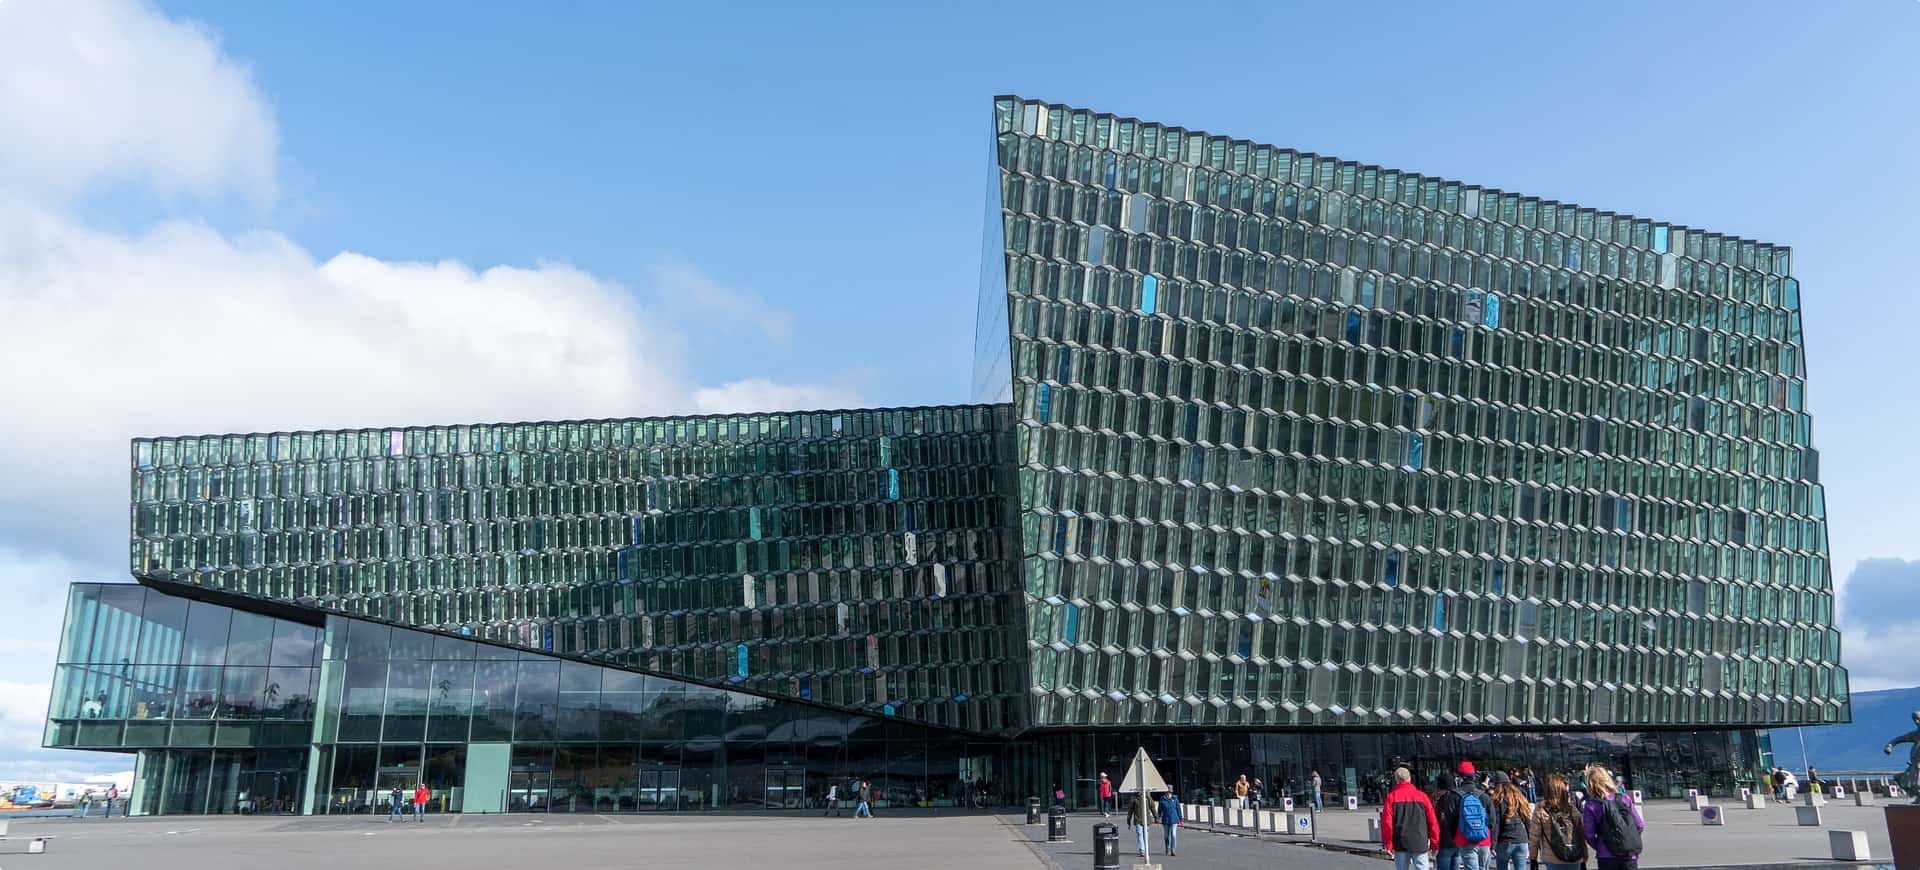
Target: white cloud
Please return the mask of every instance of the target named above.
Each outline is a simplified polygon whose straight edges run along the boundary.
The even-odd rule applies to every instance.
[[[1920,686],[1920,664],[1916,664],[1915,651],[1920,649],[1920,620],[1868,628],[1843,625],[1842,664],[1847,668],[1851,690],[1856,692]]]
[[[278,134],[270,106],[245,67],[223,53],[216,37],[201,26],[169,19],[145,3],[128,0],[37,0],[0,4],[0,131],[0,186],[17,196],[56,197],[71,195],[105,181],[134,181],[166,195],[239,193],[259,203],[274,197]]]
[[[693,399],[696,412],[705,414],[740,413],[775,410],[861,408],[862,402],[857,391],[843,386],[781,383],[764,378],[750,378],[695,391]]]
[[[770,304],[755,291],[727,285],[695,265],[681,260],[652,265],[648,270],[654,295],[663,306],[689,311],[711,330],[724,333],[733,332],[738,325],[748,326],[776,344],[784,344],[791,340],[794,330],[793,318],[790,314]]]
[[[40,742],[50,693],[50,683],[0,680],[0,746],[12,747],[33,746]]]
[[[0,406],[14,409],[0,448],[0,467],[20,470],[0,492],[1,539],[60,540],[79,534],[98,545],[114,545],[125,522],[126,440],[133,435],[639,415],[685,411],[694,405],[684,383],[678,337],[653,330],[625,289],[562,264],[473,270],[457,263],[389,262],[346,252],[320,264],[290,240],[271,232],[231,239],[192,223],[168,223],[135,237],[98,232],[46,211],[17,208],[0,214],[0,371],[39,373],[0,380]]]
[[[1852,689],[1859,691],[1920,686],[1920,663],[1916,663],[1913,652],[1920,647],[1920,619],[1913,605],[1920,592],[1920,560],[1880,557],[1859,560],[1847,574],[1836,595],[1838,621],[1842,629],[1842,663],[1847,667]]]

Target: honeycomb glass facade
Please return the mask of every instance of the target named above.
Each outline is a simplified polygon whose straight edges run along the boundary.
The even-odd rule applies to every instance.
[[[1009,96],[994,103],[1002,261],[983,261],[982,293],[1006,294],[1035,725],[1545,726],[1823,723],[1848,718],[1827,559],[1823,499],[1807,411],[1799,294],[1787,249],[1655,221]],[[984,396],[998,382],[975,375]]]
[[[232,594],[310,606],[900,718],[982,732],[1014,732],[1025,722],[1024,657],[1008,498],[1010,431],[1006,405],[144,439],[134,442],[133,574]]]
[[[676,811],[809,806],[845,777],[873,779],[891,804],[1004,803],[1094,779],[1146,745],[1190,799],[1246,773],[1283,785],[1321,767],[1337,792],[1358,795],[1392,762],[1438,771],[1465,755],[1491,765],[1609,763],[1652,794],[1748,784],[1771,759],[1765,727],[1848,720],[1795,281],[1787,249],[1685,227],[1052,104],[994,100],[970,406],[146,438],[133,442],[130,569],[142,586],[76,585],[49,715],[47,745],[138,751],[137,812],[375,811],[391,783],[426,781],[443,811]]]

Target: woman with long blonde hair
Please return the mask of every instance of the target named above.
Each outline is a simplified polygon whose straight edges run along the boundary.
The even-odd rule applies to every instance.
[[[1566,778],[1558,774],[1550,774],[1545,778],[1541,801],[1536,805],[1530,821],[1530,854],[1548,870],[1579,870],[1584,867],[1588,852],[1581,814],[1574,804]]]
[[[1493,847],[1495,870],[1529,870],[1529,820],[1533,813],[1533,807],[1518,786],[1513,783],[1509,775],[1503,772],[1497,772],[1490,778],[1491,788],[1490,793],[1494,840]]]
[[[1621,791],[1610,772],[1604,766],[1592,765],[1584,771],[1589,794],[1582,812],[1585,839],[1595,855],[1599,870],[1635,870],[1642,850],[1642,835],[1645,829],[1644,819],[1630,796]]]

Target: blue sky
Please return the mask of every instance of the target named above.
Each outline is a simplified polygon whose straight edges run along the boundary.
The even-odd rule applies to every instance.
[[[0,434],[0,471],[40,484],[0,498],[0,584],[53,614],[66,575],[121,572],[119,445],[127,434],[702,410],[799,403],[926,404],[966,399],[991,95],[1007,91],[1792,245],[1803,290],[1817,446],[1823,450],[1837,579],[1871,557],[1875,592],[1919,590],[1920,538],[1910,532],[1920,460],[1895,444],[1917,420],[1909,367],[1897,358],[1920,311],[1905,262],[1920,231],[1917,3],[1295,4],[401,4],[0,0],[0,83],[0,129],[38,131],[1,149],[0,298],[39,306],[0,333],[0,365],[44,366],[50,375],[0,393],[47,424]],[[1920,684],[1895,641],[1920,639],[1913,617],[1843,603],[1858,686]],[[15,744],[43,705],[50,653],[33,629],[0,678]],[[187,376],[155,381],[130,342],[209,343]],[[38,456],[72,447],[73,431],[99,433],[87,448],[57,480]],[[63,757],[0,745],[0,764],[48,765]],[[406,315],[368,328],[364,312],[403,309]],[[277,347],[307,363],[263,359]]]

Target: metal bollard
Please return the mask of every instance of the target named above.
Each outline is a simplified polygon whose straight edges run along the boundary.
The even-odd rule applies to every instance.
[[[1039,824],[1041,817],[1041,800],[1037,797],[1029,797],[1027,808],[1026,824],[1030,825]]]
[[[1048,842],[1068,842],[1066,827],[1067,821],[1067,811],[1063,805],[1057,804],[1049,809],[1048,820]]]
[[[1093,870],[1119,870],[1119,840],[1116,826],[1109,823],[1100,823],[1093,826]]]

